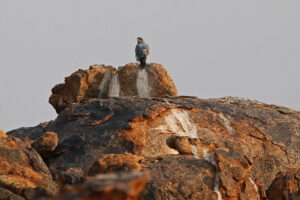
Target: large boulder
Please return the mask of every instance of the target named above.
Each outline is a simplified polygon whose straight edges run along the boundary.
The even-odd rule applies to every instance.
[[[199,176],[197,171],[203,172],[208,169],[209,178],[192,180],[191,187],[184,191],[185,195],[200,195],[198,187],[192,187],[193,183],[209,185],[202,194],[210,194],[216,196],[210,180],[216,180],[216,172],[219,171],[220,191],[222,197],[248,199],[256,199],[260,189],[267,190],[278,172],[300,167],[300,144],[299,140],[300,126],[300,113],[296,111],[283,107],[265,104],[253,100],[229,97],[218,99],[200,99],[192,97],[146,98],[125,97],[98,99],[88,99],[75,104],[60,113],[57,118],[46,126],[44,130],[58,133],[58,144],[52,156],[45,159],[55,179],[62,183],[77,184],[83,181],[91,166],[106,154],[124,154],[128,153],[144,157],[143,168],[152,171],[152,177],[142,198],[147,199],[151,196],[156,196],[162,193],[173,195],[170,199],[180,194],[178,183],[182,179],[184,186],[185,174],[181,172],[188,169],[195,163],[203,163],[196,166],[195,170],[185,173],[193,173],[188,177]],[[18,137],[27,136],[33,140],[37,138],[39,132],[32,129],[15,130],[9,133]],[[216,164],[207,161],[211,159],[203,157],[204,147],[213,152]],[[103,169],[122,169],[122,166],[133,166],[117,161],[115,167],[107,167]],[[167,168],[169,175],[157,175],[163,168]],[[167,185],[162,188],[156,182],[161,176],[165,179],[160,182]],[[183,138],[172,141],[173,136],[182,136]],[[173,171],[167,165],[176,166]],[[157,162],[162,158],[165,162]],[[104,173],[101,168],[98,173]],[[171,187],[172,192],[168,192]]]
[[[7,136],[4,132],[0,131],[0,199],[31,199],[39,199],[43,196],[52,196],[56,194],[58,188],[55,182],[53,182],[51,174],[48,168],[39,155],[32,147],[31,149],[30,143],[26,140],[22,141],[19,139],[12,136]]]
[[[144,68],[142,68],[136,63],[130,63],[117,69],[113,68],[112,66],[96,65],[91,66],[88,70],[79,70],[75,72],[70,76],[65,78],[65,83],[56,85],[52,90],[52,94],[49,99],[50,104],[56,109],[58,114],[73,103],[77,103],[83,101],[83,99],[92,98],[103,98],[125,96],[152,97],[177,96],[177,90],[172,80],[162,65],[154,63],[151,63]]]

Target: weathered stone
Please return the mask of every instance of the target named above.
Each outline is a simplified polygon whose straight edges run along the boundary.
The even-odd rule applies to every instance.
[[[144,158],[140,156],[130,154],[126,153],[128,154],[106,154],[101,156],[91,167],[88,171],[88,175],[91,176],[101,173],[115,172],[119,171],[140,171],[142,168],[141,163]]]
[[[220,180],[220,189],[223,197],[230,197],[230,199],[239,199],[239,196],[243,196],[244,199],[248,198],[249,199],[255,199],[260,200],[260,194],[257,186],[250,176],[251,170],[251,163],[247,159],[247,158],[238,153],[230,151],[226,151],[221,149],[213,149],[214,154],[214,158],[216,162],[218,169],[218,173]]]
[[[0,187],[0,199],[3,200],[24,200],[26,199],[21,196],[17,195],[10,191],[2,187]]]
[[[298,168],[285,172],[280,172],[272,183],[267,191],[267,198],[270,200],[296,200],[300,199],[300,168]]]
[[[52,121],[48,122],[41,123],[38,125],[34,127],[24,127],[13,130],[7,132],[8,135],[12,135],[11,134],[16,137],[21,138],[25,136],[28,136],[30,140],[35,140],[47,131],[47,126],[52,123],[50,122]],[[28,134],[29,133],[31,134]]]
[[[0,138],[4,138],[8,136],[1,130],[0,131]]]
[[[57,113],[59,113],[74,103],[82,102],[84,99],[93,98],[103,98],[123,96],[152,97],[177,96],[177,90],[172,80],[162,65],[154,63],[149,64],[146,68],[140,68],[139,64],[135,63],[130,63],[116,70],[116,69],[110,66],[98,65],[91,66],[88,70],[79,70],[70,76],[65,78],[65,83],[57,85],[52,89],[52,94],[49,100],[50,104],[56,109]]]
[[[174,149],[180,153],[178,154],[187,155],[193,155],[199,158],[203,158],[204,152],[211,151],[214,147],[215,149],[214,145],[210,144],[209,145],[204,143],[200,140],[195,138],[190,138],[186,136],[179,136],[173,135],[166,140],[166,142],[169,147]],[[194,146],[195,148],[193,149],[192,147]]]
[[[109,80],[112,75],[116,71],[113,67],[109,66],[102,65],[98,66],[94,65],[87,70],[82,70],[80,69],[72,74],[71,76],[65,78],[65,83],[56,85],[52,90],[52,94],[49,99],[49,103],[55,108],[58,113],[62,111],[67,107],[73,103],[81,102],[85,98],[90,98],[107,97],[108,86],[109,84]]]
[[[56,133],[52,132],[47,132],[42,135],[42,136],[37,139],[32,143],[32,147],[35,148],[36,151],[45,158],[49,156],[55,149],[58,143],[58,137]]]
[[[0,137],[0,186],[4,189],[1,189],[0,194],[0,198],[2,195],[4,200],[5,198],[10,199],[23,199],[18,196],[22,196],[27,199],[38,199],[42,196],[49,196],[54,195],[57,191],[57,186],[52,180],[52,178],[48,168],[45,164],[42,159],[39,155],[35,150],[30,148],[24,143],[19,139],[12,136],[6,137]]]
[[[215,193],[213,192],[215,176],[216,176],[216,170],[214,166],[209,162],[203,159],[197,159],[191,156],[170,155],[161,157],[157,161],[156,159],[150,160],[144,164],[145,168],[151,172],[151,178],[146,187],[139,197],[139,199],[168,199],[172,200],[197,199],[205,199],[209,200],[217,197]]]
[[[146,157],[156,157],[179,153],[180,148],[185,146],[186,155],[193,153],[187,143],[178,144],[178,150],[169,147],[166,142],[170,136],[183,136],[188,137],[189,144],[194,144],[200,159],[204,148],[194,142],[199,140],[204,144],[230,150],[246,157],[252,165],[250,177],[261,184],[264,190],[267,189],[279,171],[300,167],[300,144],[299,140],[300,124],[300,113],[286,108],[266,104],[246,99],[233,98],[213,99],[204,100],[191,97],[144,98],[122,97],[124,98],[93,99],[73,105],[70,109],[60,113],[56,120],[50,123],[46,129],[58,133],[59,141],[53,155],[46,159],[50,169],[54,176],[55,180],[72,180],[72,183],[80,182],[83,178],[84,174],[88,173],[88,168],[100,157],[104,154],[120,154],[129,153]],[[82,125],[103,119],[111,113],[115,113],[112,117],[99,125],[89,126]],[[31,131],[36,134],[32,129],[19,135],[18,130],[9,133],[13,135],[33,137]],[[231,175],[237,180],[244,176],[243,171],[238,168]],[[66,173],[70,168],[83,170],[79,173]],[[285,110],[285,113],[277,110]],[[281,140],[283,135],[285,139]]]
[[[148,179],[148,175],[143,172],[129,172],[125,173],[111,174],[99,175],[95,176],[89,179],[81,185],[76,187],[66,186],[59,196],[55,199],[58,200],[101,200],[105,199],[114,200],[135,200],[139,194],[143,189]]]
[[[120,86],[120,96],[124,96],[151,97],[158,97],[177,96],[177,90],[172,80],[163,66],[155,63],[151,63],[144,68],[141,68],[138,63],[130,63],[118,69],[118,75]]]

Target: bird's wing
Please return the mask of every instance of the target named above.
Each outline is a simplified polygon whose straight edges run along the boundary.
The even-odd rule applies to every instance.
[[[139,51],[138,46],[139,45],[136,45],[135,50],[135,56],[137,61],[139,61],[138,54],[138,49]]]
[[[146,58],[148,58],[150,53],[150,49],[149,45],[145,44],[145,48],[144,46],[145,51],[144,51]]]

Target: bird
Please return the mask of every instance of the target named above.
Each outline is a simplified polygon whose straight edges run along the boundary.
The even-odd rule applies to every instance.
[[[137,37],[137,44],[135,49],[136,59],[139,63],[140,61],[140,66],[144,67],[146,65],[146,61],[148,58],[150,53],[150,49],[148,44],[145,43],[143,38],[141,37]]]

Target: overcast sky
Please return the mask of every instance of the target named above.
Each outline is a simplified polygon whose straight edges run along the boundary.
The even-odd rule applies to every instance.
[[[268,103],[281,105],[300,110],[300,0],[225,0],[153,0],[149,1],[139,0],[110,0],[106,1],[92,0],[51,0],[47,1],[35,0],[0,0],[0,129],[6,131],[23,126],[31,126],[56,118],[56,113],[48,101],[53,85],[63,82],[65,77],[80,68],[86,69],[92,64],[105,64],[117,67],[135,61],[134,50],[137,35],[144,37],[151,49],[151,56],[149,61],[163,64],[173,79],[181,95],[190,95],[206,98],[229,96],[247,97]]]

